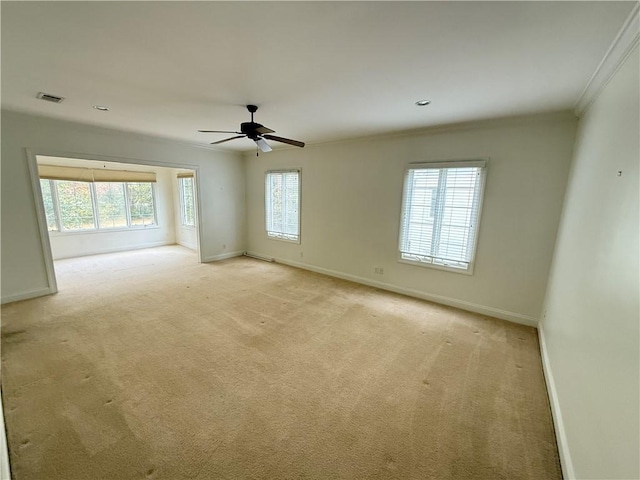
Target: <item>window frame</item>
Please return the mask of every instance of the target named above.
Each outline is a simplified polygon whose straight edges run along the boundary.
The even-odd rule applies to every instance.
[[[92,197],[94,208],[94,215],[96,227],[93,231],[111,231],[128,230],[132,228],[131,225],[130,212],[128,202],[128,189],[126,183],[128,182],[91,182]],[[125,204],[125,218],[127,223],[127,227],[118,227],[106,228],[100,226],[100,220],[98,198],[98,194],[95,187],[95,183],[120,183],[123,185],[123,189]],[[154,200],[154,211],[155,209],[155,198]],[[67,232],[71,232],[68,229]]]
[[[44,209],[44,217],[47,230],[48,234],[58,234],[62,232],[61,217],[59,207],[57,190],[54,186],[52,179],[42,179],[38,178],[40,190],[40,196],[41,196]],[[44,194],[42,190],[42,184],[43,180],[49,184],[49,190],[51,197],[55,225],[55,229],[50,229],[48,219],[47,220],[46,208],[44,204]]]
[[[57,230],[49,230],[47,225],[47,230],[50,235],[67,235],[90,234],[128,231],[160,228],[157,219],[157,208],[156,187],[155,182],[105,182],[108,183],[122,183],[124,186],[125,210],[127,222],[127,227],[101,228],[100,226],[97,196],[95,184],[100,182],[81,182],[89,184],[90,194],[92,205],[94,228],[90,229],[65,229],[62,225],[61,210],[56,182],[61,180],[42,178],[38,178],[39,182],[45,181],[50,183],[51,194],[56,225]],[[127,183],[150,183],[151,185],[153,207],[154,213],[153,220],[154,224],[144,225],[132,225],[128,187]]]
[[[93,183],[91,182],[83,182],[75,180],[62,180],[44,179],[50,183],[52,199],[54,206],[54,212],[56,216],[56,223],[58,230],[48,232],[51,234],[77,234],[92,233],[98,231],[98,221]],[[81,229],[68,229],[64,227],[62,216],[62,210],[60,206],[60,197],[57,182],[62,181],[77,183],[87,183],[89,186],[89,196],[91,203],[91,207],[93,224],[93,228]]]
[[[287,168],[285,169],[277,169],[265,171],[264,184],[263,182],[264,190],[264,220],[263,224],[265,229],[265,234],[268,239],[295,244],[301,244],[301,223],[302,179],[302,175],[301,168]],[[279,173],[281,174],[286,173],[297,173],[298,179],[297,219],[298,231],[297,239],[293,239],[283,236],[287,234],[276,235],[270,234],[267,228],[267,180],[270,174],[276,174]]]
[[[196,196],[195,187],[195,176],[191,176],[187,177],[177,177],[180,202],[180,219],[182,227],[191,229],[195,229],[196,221],[195,194]],[[184,193],[184,181],[191,180],[192,184],[192,198],[193,220],[193,224],[186,223],[186,205]]]
[[[400,219],[398,231],[397,254],[397,261],[404,264],[428,268],[467,275],[473,275],[475,267],[484,197],[489,158],[475,158],[475,159],[453,160],[443,160],[428,162],[410,163],[405,167],[402,188],[402,196],[400,208]],[[403,258],[403,253],[401,249],[403,234],[405,197],[407,193],[406,183],[410,170],[436,169],[453,168],[468,168],[471,167],[480,167],[480,179],[478,187],[476,225],[469,243],[472,247],[472,254],[466,269],[452,266],[414,260]]]
[[[157,209],[156,186],[156,182],[149,182],[134,181],[130,182],[124,182],[125,194],[125,199],[127,207],[127,218],[128,224],[127,228],[123,228],[122,230],[132,230],[154,228],[159,228],[157,217]],[[129,183],[149,183],[151,186],[151,195],[153,210],[153,223],[146,225],[132,225],[131,208],[131,203],[129,191]]]

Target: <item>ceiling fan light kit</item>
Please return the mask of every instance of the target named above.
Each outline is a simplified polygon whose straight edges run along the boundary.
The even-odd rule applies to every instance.
[[[236,134],[236,136],[231,137],[211,143],[213,145],[224,143],[228,141],[240,138],[248,138],[254,141],[259,149],[263,152],[268,152],[273,150],[266,140],[270,140],[295,146],[301,148],[305,146],[304,142],[299,141],[272,135],[275,131],[258,123],[254,122],[254,114],[259,108],[255,105],[247,105],[246,107],[251,115],[251,121],[241,123],[239,131],[202,130],[197,131],[201,133],[219,133]]]

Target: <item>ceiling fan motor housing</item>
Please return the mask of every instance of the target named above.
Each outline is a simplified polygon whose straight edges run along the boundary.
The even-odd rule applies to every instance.
[[[245,134],[251,138],[255,136],[256,138],[259,134],[258,129],[264,126],[260,124],[253,122],[245,122],[241,123],[241,133]]]

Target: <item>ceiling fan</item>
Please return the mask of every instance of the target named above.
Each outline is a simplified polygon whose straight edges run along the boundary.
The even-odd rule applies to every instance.
[[[255,122],[253,117],[258,108],[256,105],[247,105],[246,107],[251,115],[251,122],[241,122],[240,131],[197,130],[198,132],[205,133],[223,133],[238,134],[236,136],[210,143],[216,145],[232,140],[246,137],[254,141],[258,147],[263,152],[268,152],[272,150],[266,139],[288,144],[299,147],[304,147],[306,143],[299,141],[272,135],[275,131]]]

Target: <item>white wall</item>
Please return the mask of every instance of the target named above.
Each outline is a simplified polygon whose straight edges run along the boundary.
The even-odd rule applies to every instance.
[[[253,154],[246,154],[247,174],[248,246],[250,252],[368,283],[512,320],[535,325],[540,315],[572,152],[576,123],[575,116],[567,114],[503,120],[397,137],[375,138],[274,151],[256,158]],[[474,275],[467,275],[405,264],[397,262],[398,233],[404,171],[408,163],[435,160],[461,159],[490,157]],[[293,244],[267,238],[264,226],[264,173],[268,168],[302,167],[301,245]],[[374,274],[374,266],[384,267],[384,275]]]
[[[181,210],[181,204],[179,182],[177,177],[178,173],[185,172],[185,170],[173,169],[172,172],[172,181],[173,203],[176,243],[191,249],[197,249],[197,231],[195,227],[186,226],[182,225]],[[197,192],[195,192],[196,203],[197,201]],[[197,217],[196,219],[196,226],[197,224]]]
[[[37,154],[48,155],[77,154],[86,158],[105,157],[121,159],[129,163],[141,163],[150,162],[165,166],[193,165],[198,167],[201,202],[200,223],[203,241],[201,247],[203,257],[208,261],[236,252],[243,252],[245,245],[245,214],[244,169],[242,157],[238,154],[218,151],[158,138],[6,111],[2,111],[2,180],[2,198],[1,293],[3,302],[46,293],[49,288],[38,230],[35,206],[27,162],[26,148]]]
[[[91,168],[105,168],[156,172],[155,195],[155,208],[157,224],[143,228],[108,230],[100,230],[81,232],[49,232],[52,255],[54,259],[60,259],[105,253],[172,244],[176,243],[176,229],[174,217],[174,196],[172,180],[174,169],[154,166],[141,166],[129,164],[120,164],[112,162],[101,162],[71,159],[44,157],[39,157],[38,163]]]
[[[565,469],[580,479],[636,479],[640,477],[639,412],[639,352],[640,292],[639,277],[639,165],[640,161],[639,56],[637,47],[632,54],[580,120],[572,166],[545,305],[546,317],[541,321],[548,366],[554,381],[550,389],[556,409],[555,416],[563,425],[559,436],[565,450]]]

